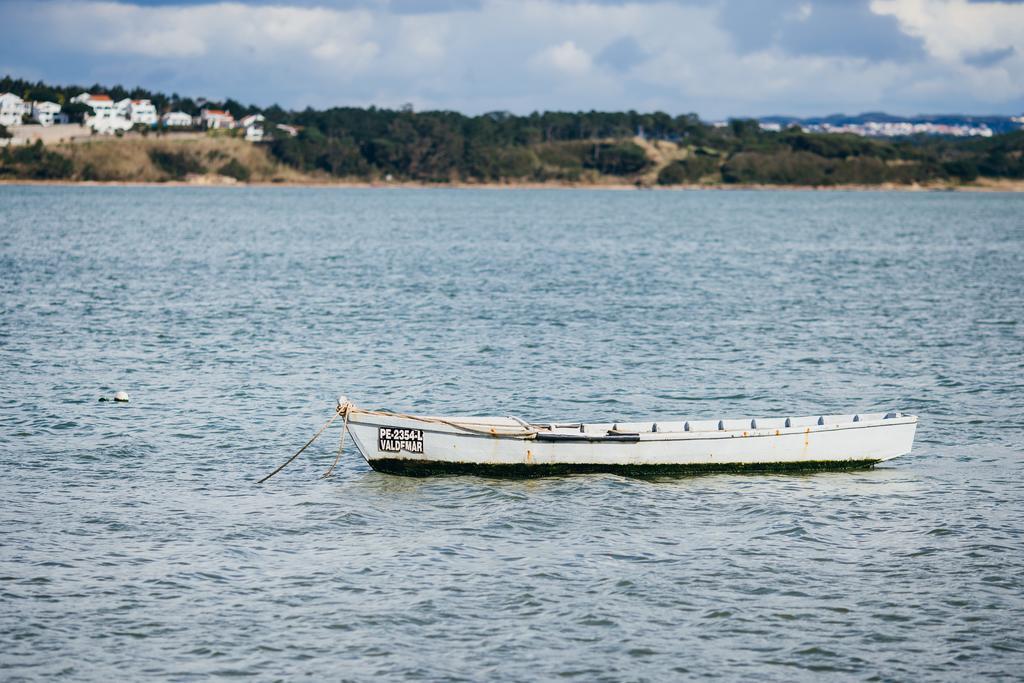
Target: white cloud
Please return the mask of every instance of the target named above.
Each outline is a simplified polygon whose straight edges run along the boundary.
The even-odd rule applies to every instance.
[[[570,40],[557,45],[551,46],[543,50],[532,59],[533,65],[538,69],[544,70],[552,68],[566,75],[575,76],[581,75],[589,71],[592,63],[590,55]]]
[[[230,59],[263,62],[309,55],[318,59],[344,60],[348,69],[357,70],[366,66],[377,53],[378,46],[366,37],[372,27],[373,17],[369,11],[339,11],[321,8],[251,6],[239,3],[222,3],[205,5],[145,7],[109,2],[57,2],[38,5],[37,10],[42,21],[50,20],[62,42],[96,54],[172,59],[204,57],[216,60]]]
[[[928,52],[936,58],[946,61],[957,61],[967,54],[988,49],[1024,45],[1024,5],[1002,2],[968,2],[964,0],[872,0],[871,7],[875,13],[894,15],[904,32],[922,39]]]
[[[1020,100],[1024,94],[1024,56],[1017,47],[1024,46],[1024,5],[1001,2],[968,2],[964,0],[872,0],[872,11],[895,16],[904,32],[920,38],[935,64],[943,66],[941,73],[908,84],[909,93],[942,97],[942,93],[957,92],[976,101],[996,105]],[[1006,49],[1007,58],[985,65],[970,63],[972,55]]]
[[[872,60],[843,54],[794,54],[769,40],[761,47],[738,49],[733,25],[722,20],[732,0],[688,4],[674,1],[566,2],[559,0],[482,0],[479,9],[412,14],[391,13],[387,3],[351,5],[348,10],[310,4],[293,7],[235,2],[150,6],[86,0],[0,2],[0,24],[8,27],[0,58],[12,73],[59,82],[140,84],[155,89],[293,107],[415,103],[418,108],[443,108],[474,112],[507,109],[522,113],[537,109],[661,109],[674,113],[696,111],[708,118],[776,113],[813,114],[886,108],[899,113],[1024,109],[1024,5],[946,0],[872,0],[871,10],[895,17],[900,30],[921,40],[926,49],[903,59]],[[629,45],[644,58],[627,69],[595,57],[612,44]],[[818,14],[811,2],[793,3],[794,20],[813,21]],[[999,60],[977,59],[978,55],[1009,46],[1018,47]]]
[[[449,22],[444,15],[429,14],[402,17],[398,22],[398,29],[396,37],[396,44],[407,55],[414,58],[419,67],[425,64],[435,65],[444,58],[447,52],[446,43],[449,37]]]

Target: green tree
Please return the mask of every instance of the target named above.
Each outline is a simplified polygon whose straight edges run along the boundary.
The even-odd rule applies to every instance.
[[[64,104],[61,111],[68,116],[70,122],[75,123],[81,123],[84,121],[84,117],[92,111],[90,107],[80,102]]]
[[[183,150],[175,151],[164,149],[151,149],[149,153],[150,159],[155,165],[172,179],[183,179],[189,174],[205,173],[205,169],[201,162],[192,155]]]
[[[621,176],[634,174],[643,171],[650,163],[644,150],[633,142],[624,142],[620,143],[593,143],[592,152],[584,161],[584,167],[595,169],[602,173]]]
[[[718,157],[713,155],[694,153],[684,159],[674,162],[663,168],[659,174],[657,182],[663,185],[669,185],[687,183],[698,183],[706,176],[718,172]]]
[[[217,174],[233,178],[240,181],[245,182],[249,180],[251,176],[250,170],[236,159],[232,158],[226,163],[218,169]]]

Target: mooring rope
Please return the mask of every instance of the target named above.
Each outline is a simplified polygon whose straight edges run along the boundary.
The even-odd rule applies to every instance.
[[[333,422],[336,418],[344,412],[346,415],[351,405],[347,403],[338,405],[333,415],[324,424],[308,442],[286,461],[272,472],[255,483],[261,484],[273,477],[281,471],[292,462],[314,442]],[[347,424],[347,416],[346,418],[346,426]]]
[[[343,452],[345,441],[345,436],[348,429],[348,421],[352,406],[349,402],[338,410],[344,410],[344,419],[338,447],[335,459],[329,468],[321,476],[322,479],[332,476],[334,470],[340,460]]]
[[[344,449],[346,432],[349,428],[349,418],[353,412],[370,415],[385,416],[443,425],[471,433],[522,439],[530,439],[535,437],[539,430],[516,418],[512,418],[527,429],[519,431],[496,431],[495,427],[484,429],[471,426],[467,423],[461,423],[436,417],[419,416],[382,410],[373,410],[358,408],[346,400],[340,399],[333,414],[305,445],[272,472],[258,481],[257,484],[262,484],[279,473],[307,449],[335,420],[339,416],[343,416],[343,426],[335,459],[329,468],[322,474],[321,478],[330,477],[341,458]]]

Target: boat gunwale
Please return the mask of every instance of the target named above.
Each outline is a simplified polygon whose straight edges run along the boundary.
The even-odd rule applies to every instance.
[[[776,437],[858,429],[872,429],[912,424],[918,422],[918,417],[913,415],[902,415],[898,417],[834,424],[743,430],[725,430],[630,432],[639,436],[637,441],[609,440],[603,441],[604,434],[594,432],[587,439],[587,433],[581,433],[585,440],[596,444],[607,443],[625,444],[631,443],[716,440],[738,438],[755,438]],[[362,413],[370,419],[360,419],[358,408],[349,418],[349,425],[370,426],[388,426],[396,422],[423,425],[416,427],[426,433],[453,435],[466,438],[524,440],[533,440],[532,436],[526,437],[514,434],[504,434],[499,431],[488,434],[461,430],[453,426],[441,425],[416,418]],[[495,425],[490,423],[465,421],[466,425],[507,428],[511,425]],[[571,434],[562,432],[549,432],[553,434]]]

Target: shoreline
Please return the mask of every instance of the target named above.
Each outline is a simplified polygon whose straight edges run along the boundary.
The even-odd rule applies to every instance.
[[[965,185],[899,185],[890,183],[875,185],[834,185],[826,186],[804,185],[736,184],[692,184],[665,186],[655,185],[651,186],[628,183],[492,183],[455,182],[451,183],[348,181],[333,181],[243,182],[221,177],[211,178],[203,177],[190,180],[158,181],[87,181],[20,179],[0,179],[0,186],[123,187],[260,188],[268,187],[358,189],[374,189],[379,190],[402,189],[428,190],[432,189],[529,190],[673,191],[679,192],[708,190],[712,191],[875,192],[959,192],[982,193],[1024,193],[1024,181],[994,181]]]

